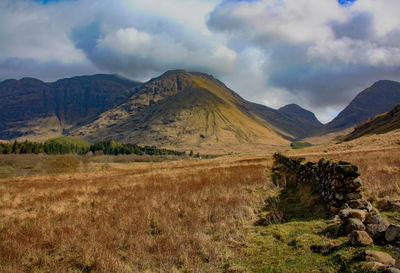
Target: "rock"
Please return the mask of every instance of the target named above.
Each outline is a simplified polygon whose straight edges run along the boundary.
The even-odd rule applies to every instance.
[[[365,261],[372,262],[376,262],[389,265],[394,266],[395,262],[395,260],[388,254],[383,252],[372,250],[365,250],[362,256],[364,257]]]
[[[378,271],[384,269],[388,267],[387,265],[377,262],[369,262],[365,265],[364,269],[368,270],[364,272],[380,272],[382,271]]]
[[[334,206],[330,206],[329,209],[329,210],[332,214],[336,215],[340,212],[340,208]]]
[[[398,253],[395,258],[395,266],[396,268],[400,269],[400,253]]]
[[[368,233],[364,231],[359,231],[355,230],[351,232],[350,239],[351,245],[356,246],[367,246],[372,244],[373,242],[372,238],[368,235]]]
[[[394,267],[390,267],[388,268],[384,271],[382,272],[387,273],[400,273],[400,269]]]
[[[344,209],[339,212],[339,217],[343,220],[345,220],[349,218],[356,218],[360,220],[362,222],[364,222],[366,218],[367,214],[365,211],[356,209]]]
[[[342,233],[345,234],[350,234],[352,231],[357,230],[361,231],[365,230],[365,226],[364,225],[359,219],[355,218],[348,218],[342,225]]]
[[[343,200],[344,199],[344,195],[341,193],[336,193],[335,195],[335,199],[339,200]]]
[[[385,233],[385,237],[386,241],[390,242],[398,240],[400,237],[400,227],[399,225],[395,225],[391,224],[387,229]]]
[[[347,202],[350,207],[354,209],[364,209],[370,212],[373,208],[372,204],[366,200],[362,198],[359,199],[351,200]]]
[[[359,177],[349,181],[346,185],[348,187],[354,189],[358,189],[363,185],[362,181]]]
[[[367,218],[365,222],[366,224],[366,232],[375,240],[379,240],[379,239],[384,237],[385,233],[389,226],[389,222],[385,219],[381,217],[377,216],[367,216]]]
[[[352,192],[345,195],[345,200],[351,200],[360,199],[362,198],[362,194],[358,192]]]
[[[337,171],[345,175],[346,176],[358,177],[360,175],[356,172],[358,172],[358,167],[354,165],[350,164],[346,165],[340,165],[336,166]]]

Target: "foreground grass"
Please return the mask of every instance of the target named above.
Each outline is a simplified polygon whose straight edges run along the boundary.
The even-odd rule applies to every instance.
[[[267,180],[267,172],[271,162],[264,160],[246,160],[225,158],[207,161],[189,161],[162,163],[138,163],[131,165],[108,164],[109,169],[101,171],[20,177],[0,180],[0,272],[145,272],[218,272],[244,242],[244,224],[254,218],[254,208],[258,207],[270,185]]]
[[[125,157],[95,157],[89,160],[73,157],[71,162],[63,157],[52,157],[41,159],[29,157],[8,158],[0,167],[7,168],[10,161],[14,170],[24,166],[32,166],[32,174],[0,179],[0,272],[252,272],[367,272],[359,267],[363,264],[352,258],[364,248],[353,248],[347,244],[348,238],[338,236],[336,223],[328,219],[307,189],[281,191],[269,181],[271,157],[267,156],[236,156],[205,160],[186,160],[162,162],[137,162]],[[387,147],[381,150],[333,151],[301,150],[301,154],[312,160],[327,157],[351,161],[360,165],[365,188],[371,198],[375,195],[395,197],[400,164],[398,147]],[[391,222],[400,223],[399,212],[383,213]],[[368,248],[392,251],[378,246],[373,246]]]

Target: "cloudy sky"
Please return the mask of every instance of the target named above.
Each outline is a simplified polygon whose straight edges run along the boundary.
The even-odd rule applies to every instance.
[[[315,112],[321,122],[327,122],[346,106],[355,95],[376,81],[382,79],[400,80],[400,0],[139,0],[0,0],[0,80],[29,76],[48,81],[76,75],[102,73],[116,73],[132,79],[145,81],[170,69],[183,69],[213,74],[246,99],[277,108],[289,103],[296,103]]]

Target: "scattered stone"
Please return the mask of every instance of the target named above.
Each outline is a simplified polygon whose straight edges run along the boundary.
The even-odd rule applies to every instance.
[[[351,245],[356,246],[367,246],[372,244],[373,242],[372,238],[368,235],[368,233],[364,231],[361,231],[353,230],[350,236],[350,241]]]
[[[386,241],[391,242],[398,240],[400,237],[400,227],[399,225],[395,225],[391,224],[387,229],[385,233],[385,237]]]
[[[362,231],[366,230],[364,225],[359,219],[355,218],[348,218],[342,225],[342,233],[345,234],[350,234],[350,233],[355,230]]]
[[[388,254],[383,252],[372,250],[365,250],[362,255],[365,261],[370,262],[376,262],[389,265],[394,266],[395,262],[395,260]]]
[[[339,217],[343,220],[345,220],[349,218],[356,218],[363,222],[365,221],[367,214],[365,211],[357,209],[344,209],[339,212]]]
[[[375,240],[379,240],[380,238],[384,238],[386,230],[387,230],[390,224],[387,220],[381,217],[377,216],[372,216],[368,215],[366,221],[365,220],[366,232]]]

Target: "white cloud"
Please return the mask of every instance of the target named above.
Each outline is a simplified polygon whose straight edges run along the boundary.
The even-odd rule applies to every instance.
[[[0,0],[0,77],[7,78],[13,75],[33,75],[46,79],[70,76],[76,68],[77,73],[100,72],[117,73],[141,80],[156,76],[168,69],[184,68],[213,74],[246,99],[275,107],[294,102],[311,109],[324,120],[343,107],[361,90],[379,79],[400,79],[400,18],[397,13],[400,8],[400,0],[357,0],[353,5],[346,7],[340,6],[336,0],[261,0],[257,1],[201,0],[146,0],[87,0],[54,2],[46,5],[30,0]],[[77,69],[81,64],[84,69]]]
[[[13,1],[5,0],[0,3],[0,42],[0,58],[22,58],[33,59],[41,61],[50,61],[57,60],[64,63],[80,62],[86,59],[83,52],[75,47],[73,42],[68,38],[68,32],[60,27],[57,23],[50,19],[46,12],[36,3],[31,3],[19,1],[11,2]]]

